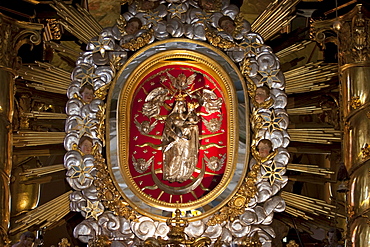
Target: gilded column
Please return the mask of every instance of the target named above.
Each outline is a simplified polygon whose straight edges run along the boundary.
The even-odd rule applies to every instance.
[[[42,25],[22,22],[15,20],[3,15],[0,12],[0,196],[0,246],[8,245],[8,239],[7,235],[10,219],[10,190],[9,188],[12,164],[12,121],[13,113],[14,91],[14,80],[16,76],[15,69],[17,65],[17,53],[19,48],[24,44],[28,43],[32,45],[40,43],[41,39],[40,32]]]
[[[353,10],[344,15],[332,20],[320,21],[313,24],[313,28],[315,33],[315,40],[323,44],[328,42],[332,42],[336,44],[338,48],[338,68],[340,82],[341,100],[342,129],[343,133],[342,156],[345,166],[350,176],[346,197],[347,219],[347,225],[345,234],[346,240],[346,246],[370,246],[370,172],[370,56],[370,25],[369,12],[359,3]]]
[[[370,213],[370,120],[370,16],[368,12],[362,5],[358,4],[351,12],[339,18],[339,21],[341,25],[338,31],[339,48],[339,52],[338,56],[342,98],[342,111],[344,123],[344,131],[343,154],[345,165],[350,174],[348,198],[347,201],[348,214],[347,241],[352,246],[370,246],[370,223],[369,219]]]

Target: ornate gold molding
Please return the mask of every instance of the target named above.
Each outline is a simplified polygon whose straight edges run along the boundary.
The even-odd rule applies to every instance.
[[[354,63],[360,63],[368,61],[370,57],[369,48],[370,33],[368,28],[370,24],[370,18],[366,15],[368,15],[362,4],[357,4],[353,10],[346,14],[335,19],[313,22],[311,29],[313,36],[313,40],[317,41],[325,48],[325,43],[332,42],[338,45],[338,57],[339,65],[342,65]],[[339,26],[334,27],[335,22],[339,22]]]
[[[0,67],[13,68],[15,64],[17,53],[19,49],[22,45],[27,44],[31,45],[31,46],[40,44],[41,40],[41,32],[43,25],[41,24],[24,22],[13,19],[0,13],[0,44],[1,42],[0,51]]]

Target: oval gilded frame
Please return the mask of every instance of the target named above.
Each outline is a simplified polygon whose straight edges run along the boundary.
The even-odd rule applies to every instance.
[[[248,148],[240,154],[238,144],[239,137],[238,120],[238,98],[234,87],[242,87],[244,92],[243,100],[247,102],[247,94],[243,77],[233,62],[224,53],[205,43],[184,39],[172,39],[164,41],[157,42],[135,53],[121,69],[111,87],[108,99],[107,125],[107,160],[108,168],[112,176],[113,183],[123,197],[135,211],[153,218],[164,220],[178,208],[191,211],[195,210],[198,215],[190,217],[191,221],[210,216],[218,211],[230,201],[243,182],[243,178],[248,171],[249,150]],[[228,141],[227,146],[228,152],[227,167],[220,183],[210,192],[198,200],[186,203],[169,203],[157,200],[142,192],[134,182],[131,176],[127,165],[128,159],[126,146],[129,130],[126,125],[132,120],[131,109],[127,109],[133,96],[134,89],[147,73],[157,68],[169,63],[181,65],[186,64],[207,71],[212,77],[221,82],[222,90],[225,94],[228,118]],[[245,126],[249,127],[248,118]],[[241,132],[249,134],[247,130]],[[248,140],[250,138],[242,137]]]

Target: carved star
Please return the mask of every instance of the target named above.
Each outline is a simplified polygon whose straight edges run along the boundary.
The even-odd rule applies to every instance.
[[[86,179],[93,179],[93,177],[91,174],[91,172],[94,166],[92,165],[94,164],[88,164],[88,165],[83,162],[82,161],[80,165],[73,165],[72,168],[74,173],[72,174],[71,178],[77,178],[82,185],[84,183]]]
[[[105,55],[105,51],[108,50],[113,50],[113,44],[111,40],[111,39],[105,37],[101,37],[101,35],[98,40],[93,41],[89,42],[94,46],[92,53],[100,52],[102,56],[103,58]]]
[[[97,124],[91,121],[93,121],[93,120],[87,116],[83,117],[85,118],[76,118],[77,123],[78,124],[71,129],[75,130],[79,130],[79,137],[81,138],[84,134],[88,134],[90,137],[92,134],[91,130],[95,128]]]
[[[203,13],[196,13],[196,17],[197,16],[199,20],[198,19],[197,23],[202,23],[206,24],[210,19],[211,13],[207,13],[201,12]]]
[[[283,179],[280,173],[280,172],[284,170],[286,168],[280,167],[276,167],[275,162],[272,162],[271,166],[267,165],[262,165],[263,167],[266,172],[264,176],[261,178],[268,178],[271,185],[276,181],[274,180],[278,180],[282,181]]]
[[[154,11],[151,11],[144,16],[148,21],[148,24],[152,24],[156,26],[159,21],[162,20],[162,17],[158,16],[159,12],[158,11],[152,12]]]
[[[171,13],[171,18],[179,17],[177,18],[181,19],[181,15],[184,13],[186,13],[186,8],[182,8],[185,6],[182,4],[173,4],[173,6],[172,4],[168,10],[169,13]]]
[[[267,128],[268,129],[271,134],[274,129],[278,130],[282,130],[280,126],[280,122],[284,119],[281,117],[279,117],[275,115],[275,111],[272,111],[272,112],[270,116],[266,115],[261,115],[261,116],[264,121],[264,122],[261,127],[263,128]]]
[[[87,200],[87,206],[85,207],[80,208],[87,213],[86,214],[85,218],[87,219],[91,217],[92,217],[97,220],[97,217],[105,211],[99,207],[99,201],[94,202],[92,203],[91,201]]]
[[[94,79],[98,78],[99,76],[95,74],[94,73],[94,67],[87,68],[85,67],[81,67],[81,70],[76,74],[76,78],[79,79],[81,79],[81,87],[86,84],[93,86],[93,83]]]
[[[265,71],[258,71],[261,75],[262,77],[260,81],[262,83],[267,83],[265,84],[270,85],[274,82],[280,82],[280,80],[277,76],[280,70],[272,70],[269,68]]]
[[[244,39],[244,40],[239,46],[245,49],[247,53],[251,53],[255,55],[257,55],[258,50],[261,46],[262,48],[262,44],[258,43],[256,37],[254,36],[249,36]]]

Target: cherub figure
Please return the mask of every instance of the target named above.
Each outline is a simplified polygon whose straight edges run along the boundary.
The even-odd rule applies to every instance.
[[[236,26],[233,20],[228,16],[224,16],[220,18],[218,22],[220,28],[222,28],[227,34],[232,35],[235,30]]]
[[[144,121],[140,123],[135,117],[134,121],[137,128],[141,134],[146,135],[150,133],[155,127],[157,125],[157,121],[156,121],[151,124],[150,123],[149,121]]]
[[[264,86],[260,87],[259,86],[256,90],[255,95],[255,101],[259,104],[263,103],[270,95],[270,91],[268,87]]]
[[[149,167],[152,163],[154,159],[154,156],[153,156],[148,160],[146,161],[145,159],[141,158],[140,158],[136,160],[134,156],[132,156],[132,159],[133,165],[136,171],[140,173],[144,173]]]
[[[223,166],[225,162],[226,158],[226,154],[224,154],[220,157],[222,158],[218,158],[217,156],[213,156],[209,158],[206,156],[204,156],[205,161],[208,168],[213,171],[219,171]]]
[[[85,103],[89,103],[93,100],[95,96],[94,95],[94,90],[92,86],[88,84],[82,86],[79,92],[82,98],[82,99]]]
[[[140,19],[136,17],[132,17],[127,23],[125,27],[125,30],[128,35],[134,35],[141,29],[142,25],[142,23]]]
[[[202,118],[203,120],[203,122],[209,132],[214,133],[220,130],[222,123],[222,115],[220,115],[220,118],[213,118],[209,120]]]
[[[195,73],[191,75],[188,77],[186,77],[186,75],[182,73],[180,74],[176,77],[167,72],[167,75],[171,81],[172,85],[178,90],[186,90],[194,81],[197,74]]]
[[[266,139],[262,139],[258,144],[257,146],[257,150],[261,158],[266,158],[272,151],[272,144],[270,140]]]
[[[92,138],[89,137],[84,135],[85,136],[82,136],[79,142],[78,146],[80,150],[83,154],[91,154],[92,152],[93,146],[93,142]]]

